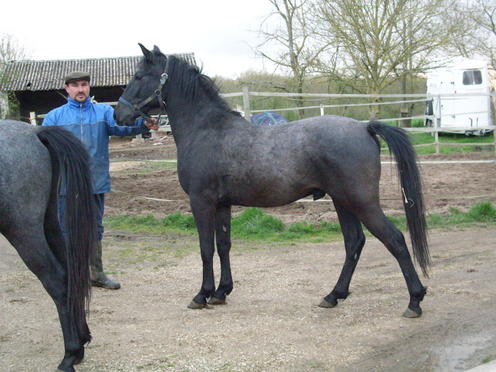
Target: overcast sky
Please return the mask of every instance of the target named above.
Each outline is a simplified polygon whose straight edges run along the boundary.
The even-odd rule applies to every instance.
[[[1,11],[0,34],[11,34],[25,50],[28,57],[36,60],[59,59],[75,59],[140,55],[139,42],[151,49],[155,44],[165,53],[194,53],[199,65],[203,64],[203,72],[211,76],[237,77],[240,73],[250,70],[273,72],[273,67],[260,57],[256,57],[254,50],[261,40],[258,31],[262,22],[272,11],[269,0],[150,0],[132,1],[98,0],[71,1],[51,0],[45,1],[35,0],[11,0],[2,2]]]

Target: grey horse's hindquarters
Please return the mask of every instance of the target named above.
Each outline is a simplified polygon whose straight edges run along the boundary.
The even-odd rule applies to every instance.
[[[317,154],[314,158],[313,167],[318,174],[314,179],[320,180],[319,189],[324,191],[348,210],[353,211],[357,206],[361,209],[365,204],[379,204],[379,183],[381,171],[380,156],[380,150],[377,140],[368,132],[365,124],[349,120],[343,123],[331,121],[323,124],[328,126],[320,132],[320,136],[314,136],[315,148]],[[336,120],[341,118],[330,117]]]
[[[0,170],[0,233],[7,236],[16,233],[10,229],[22,229],[29,233],[30,226],[43,223],[49,197],[51,185],[51,164],[48,151],[38,139],[35,133],[35,128],[25,124],[11,121],[2,121],[0,133],[0,162],[2,166]]]

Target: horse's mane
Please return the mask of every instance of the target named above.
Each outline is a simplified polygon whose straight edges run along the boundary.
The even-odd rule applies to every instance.
[[[170,81],[185,99],[192,103],[196,102],[201,99],[201,95],[207,95],[210,101],[215,103],[216,106],[222,110],[239,115],[237,112],[232,110],[224,99],[220,96],[218,88],[214,80],[203,74],[200,68],[187,62],[187,61],[179,57],[172,55],[168,55],[170,56],[164,57],[169,59],[167,68]]]

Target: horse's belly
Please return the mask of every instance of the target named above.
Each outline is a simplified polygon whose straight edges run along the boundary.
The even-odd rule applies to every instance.
[[[285,205],[293,202],[314,193],[315,190],[319,188],[318,178],[310,167],[305,168],[287,164],[286,166],[280,165],[276,167],[268,167],[264,164],[258,166],[246,167],[244,172],[235,173],[234,171],[228,176],[223,177],[220,186],[221,192],[226,195],[231,203],[245,206],[264,207],[272,207]]]
[[[293,190],[273,188],[274,189],[246,189],[244,193],[236,192],[229,200],[231,204],[254,207],[275,207],[285,205],[296,201],[313,193],[311,190]]]

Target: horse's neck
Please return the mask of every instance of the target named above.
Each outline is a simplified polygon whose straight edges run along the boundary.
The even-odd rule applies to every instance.
[[[191,102],[181,96],[181,93],[175,94],[174,92],[170,92],[167,107],[168,116],[174,138],[177,145],[184,143],[189,143],[188,139],[196,135],[200,129],[208,125],[208,121],[212,114],[217,109],[216,107],[217,103],[215,102],[206,95],[200,95],[201,98],[194,102]]]
[[[201,118],[206,116],[205,112],[209,109],[206,103],[195,104],[175,98],[169,101],[167,107],[167,111],[172,131],[177,145],[188,142],[188,138],[194,135],[197,131],[197,127],[201,125]]]

